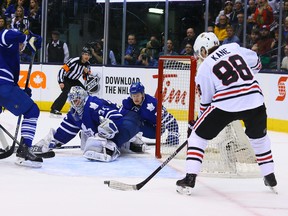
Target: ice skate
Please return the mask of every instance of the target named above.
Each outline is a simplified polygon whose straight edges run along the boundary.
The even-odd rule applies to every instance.
[[[56,110],[51,110],[50,113],[50,117],[58,118],[62,117],[62,113],[60,111]]]
[[[33,148],[29,147],[21,142],[18,149],[17,150],[16,155],[17,159],[15,163],[18,165],[23,166],[29,167],[38,168],[42,167],[43,160],[42,158],[37,156],[32,152],[32,149]]]
[[[276,189],[277,181],[275,177],[274,173],[271,173],[271,174],[264,176],[264,182],[265,186],[268,186],[272,192],[275,192],[273,193],[278,194],[278,191]]]
[[[144,153],[147,149],[147,145],[142,139],[142,132],[140,132],[137,134],[127,142],[123,144],[122,149],[126,150],[130,151],[129,150],[136,153]]]
[[[187,173],[185,178],[182,179],[177,181],[176,184],[177,186],[176,191],[181,194],[190,195],[192,194],[192,187],[193,189],[195,185],[196,177],[198,175],[194,174],[189,174]]]

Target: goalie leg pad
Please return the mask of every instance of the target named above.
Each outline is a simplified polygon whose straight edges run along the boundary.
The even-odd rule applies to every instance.
[[[84,151],[83,156],[89,160],[93,160],[105,162],[110,162],[115,160],[120,156],[120,152],[117,147],[115,143],[111,141],[101,137],[96,136],[98,137],[89,137],[87,140]]]
[[[84,151],[86,145],[87,139],[90,137],[86,134],[85,133],[85,132],[81,130],[79,134],[81,142],[81,150]]]

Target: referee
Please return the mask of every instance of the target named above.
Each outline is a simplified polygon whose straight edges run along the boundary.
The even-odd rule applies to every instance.
[[[82,77],[86,77],[87,75],[91,74],[90,67],[90,63],[89,61],[91,57],[91,52],[89,48],[87,47],[82,47],[82,52],[80,57],[70,58],[62,67],[59,71],[58,76],[58,81],[60,88],[62,92],[54,102],[51,107],[51,109],[50,113],[56,116],[59,116],[63,114],[59,111],[61,111],[66,102],[68,95],[69,92],[72,86],[82,86],[85,90],[85,88],[82,83],[79,79],[82,75]]]

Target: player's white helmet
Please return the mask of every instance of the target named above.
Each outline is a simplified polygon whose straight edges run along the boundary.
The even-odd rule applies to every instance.
[[[78,114],[80,116],[82,116],[84,109],[85,101],[88,96],[88,93],[80,86],[72,86],[68,94],[68,100],[70,101],[71,105],[75,110]]]
[[[202,60],[208,56],[208,50],[215,46],[219,46],[220,45],[219,41],[217,37],[214,33],[210,32],[202,32],[196,39],[194,45],[194,50],[195,54],[201,58]]]

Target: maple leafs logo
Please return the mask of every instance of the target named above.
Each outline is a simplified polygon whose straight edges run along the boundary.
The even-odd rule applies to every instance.
[[[148,103],[147,106],[147,110],[151,111],[152,112],[155,108],[155,107],[152,103]]]
[[[93,102],[90,102],[90,104],[89,108],[91,108],[95,110],[100,106]]]

